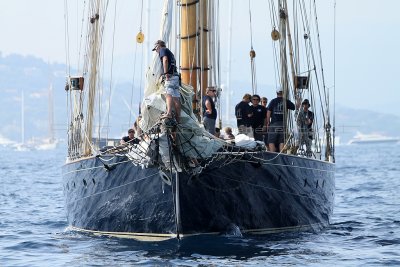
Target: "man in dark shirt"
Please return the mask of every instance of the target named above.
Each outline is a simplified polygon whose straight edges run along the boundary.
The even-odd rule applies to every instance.
[[[179,122],[181,109],[180,97],[179,84],[179,75],[177,71],[175,58],[173,54],[166,46],[164,41],[158,40],[155,44],[153,51],[157,52],[161,61],[162,67],[162,71],[164,78],[164,85],[166,92],[166,101],[167,109],[166,114],[161,118],[172,118],[172,106],[174,106],[176,114],[175,115],[176,120]]]
[[[129,143],[130,144],[139,144],[139,139],[135,138],[135,133],[134,129],[129,129],[128,132],[128,136],[125,136],[121,139],[120,143],[123,144]]]
[[[237,119],[237,125],[239,132],[239,133],[248,135],[249,137],[253,137],[252,122],[252,117],[251,108],[249,104],[251,98],[251,94],[245,94],[243,97],[242,101],[236,105],[235,110],[235,115]]]
[[[206,94],[203,98],[202,103],[203,119],[203,123],[206,130],[211,134],[215,135],[215,126],[217,114],[217,109],[216,111],[214,100],[213,102],[213,97],[215,97],[216,93],[216,89],[213,87],[208,87],[206,90]]]
[[[267,108],[267,113],[268,141],[269,151],[276,152],[276,148],[275,144],[278,143],[279,145],[279,151],[282,151],[284,144],[284,134],[285,132],[283,120],[284,118],[284,104],[282,94],[282,89],[278,88],[276,92],[277,94],[277,98],[274,98],[269,104]],[[289,110],[295,110],[295,104],[287,99],[286,102],[286,108]]]
[[[252,104],[251,109],[251,113],[253,114],[252,119],[253,117],[253,122],[252,126],[254,135],[254,139],[259,141],[263,141],[263,128],[267,126],[266,115],[267,111],[265,107],[261,105],[260,104],[260,96],[256,94],[252,96],[252,101],[251,99]]]

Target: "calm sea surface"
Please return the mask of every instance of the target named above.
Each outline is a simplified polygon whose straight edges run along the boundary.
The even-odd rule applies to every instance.
[[[51,151],[19,152],[0,147],[0,266],[130,266],[134,265],[161,266],[219,266],[223,265],[244,266],[263,266],[267,265],[288,266],[400,266],[400,145],[357,145],[337,147],[336,202],[331,226],[320,233],[297,233],[273,235],[256,238],[245,238],[233,235],[210,238],[198,238],[179,244],[175,242],[153,243],[142,243],[130,240],[90,236],[70,231],[66,220],[61,182],[61,167],[65,158],[65,147]]]

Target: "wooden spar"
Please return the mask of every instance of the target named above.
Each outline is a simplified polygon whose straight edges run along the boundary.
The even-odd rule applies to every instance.
[[[207,3],[212,1],[208,1],[202,0],[204,1],[200,1],[200,21],[201,29],[200,36],[201,58],[201,73],[200,88],[202,93],[201,94],[202,96],[206,94],[206,89],[208,86],[208,70],[209,72],[208,63],[208,54],[209,56],[208,49],[208,20]]]
[[[292,82],[293,82],[294,96],[297,97],[297,88],[296,71],[294,62],[294,58],[293,45],[292,39],[289,22],[288,15],[287,1],[285,0],[284,2],[286,15],[287,35],[287,39],[289,47],[289,52],[291,68]],[[298,59],[297,62],[299,62]]]
[[[99,11],[100,4],[96,1],[96,12],[91,19],[91,39],[92,45],[91,45],[89,54],[90,56],[90,71],[89,84],[88,107],[87,111],[86,120],[87,121],[85,130],[86,136],[84,136],[84,155],[87,156],[92,154],[91,147],[92,137],[94,109],[94,102],[96,98],[96,91],[98,83],[98,67],[100,52],[100,22],[99,18],[100,10]]]
[[[283,110],[284,120],[283,120],[285,132],[284,133],[284,142],[285,144],[288,137],[288,123],[287,104],[286,99],[288,99],[288,78],[287,55],[286,44],[287,46],[286,32],[287,28],[286,27],[287,20],[286,19],[286,11],[284,7],[284,1],[281,0],[279,4],[280,12],[279,16],[280,18],[280,24],[279,26],[281,34],[280,45],[280,50],[281,72],[281,82],[283,97]]]
[[[181,3],[181,46],[180,68],[182,83],[191,85],[196,93],[197,91],[197,80],[198,60],[197,56],[198,54],[196,42],[198,34],[196,24],[198,0],[182,0]],[[197,96],[195,93],[193,101],[193,109],[197,110]]]

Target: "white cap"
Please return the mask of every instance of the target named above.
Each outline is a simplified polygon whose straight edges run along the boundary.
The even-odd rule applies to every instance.
[[[276,91],[276,93],[282,92],[282,90],[281,86],[277,86]]]

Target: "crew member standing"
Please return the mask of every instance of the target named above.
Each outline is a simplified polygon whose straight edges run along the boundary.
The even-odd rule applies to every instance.
[[[297,117],[298,119],[297,123],[299,127],[300,138],[300,143],[301,145],[305,144],[306,146],[306,154],[308,157],[312,156],[311,146],[313,137],[312,125],[314,120],[314,113],[308,109],[311,107],[308,99],[304,99],[302,103],[302,110],[301,108]]]
[[[260,96],[256,94],[252,96],[252,101],[251,112],[253,115],[253,122],[252,126],[254,135],[254,139],[258,141],[262,141],[264,140],[263,135],[263,129],[265,129],[267,125],[266,115],[267,111],[265,107],[261,105],[260,104]]]
[[[279,151],[282,151],[284,146],[284,134],[285,132],[283,120],[284,118],[284,106],[282,89],[279,87],[276,91],[277,97],[272,100],[271,101],[267,108],[267,113],[268,141],[269,151],[276,152],[276,148],[275,144],[279,144]],[[295,104],[287,99],[286,102],[286,108],[289,110],[295,110]]]
[[[253,137],[252,121],[252,117],[251,108],[249,104],[251,98],[251,94],[245,94],[243,97],[242,101],[238,103],[235,107],[235,115],[237,119],[237,124],[238,130],[240,134],[245,134],[250,137]]]
[[[173,54],[166,46],[164,41],[158,40],[155,44],[153,51],[156,51],[159,55],[162,65],[162,71],[164,78],[164,85],[166,93],[166,101],[167,109],[166,113],[160,118],[172,118],[172,107],[176,108],[175,109],[175,117],[178,123],[179,122],[181,109],[180,97],[179,84],[179,75],[177,71],[175,58]]]
[[[217,116],[217,112],[213,98],[215,97],[216,93],[216,89],[213,87],[208,87],[206,90],[206,94],[203,98],[202,102],[203,118],[203,123],[206,130],[211,134],[215,135],[215,125]]]

